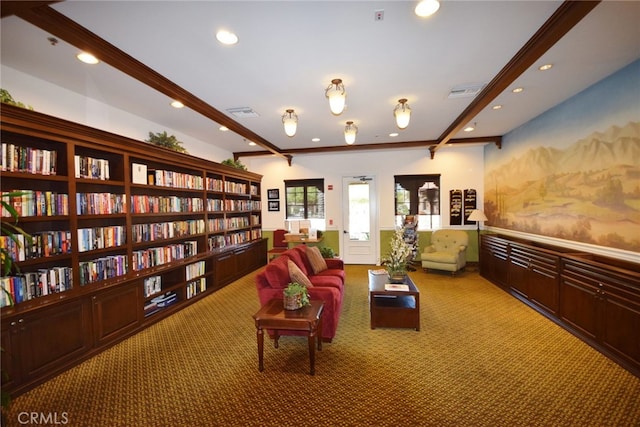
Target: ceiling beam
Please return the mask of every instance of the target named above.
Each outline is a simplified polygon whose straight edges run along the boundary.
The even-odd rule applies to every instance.
[[[438,139],[437,143],[429,148],[433,159],[435,152],[446,144],[478,114],[498,96],[549,49],[564,36],[593,9],[601,2],[597,1],[565,1],[509,62],[476,97],[462,113],[458,116]]]
[[[414,141],[391,143],[392,142],[332,146],[303,148],[286,150],[284,153],[289,155],[300,154],[312,154],[332,152],[348,152],[355,151],[376,150],[418,148],[432,147],[438,144],[438,140],[422,141]],[[448,141],[447,145],[479,144],[494,143],[501,149],[502,136],[489,136],[483,137],[457,139],[452,139]],[[235,160],[241,157],[253,157],[270,155],[270,151],[248,151],[244,152],[233,152]]]
[[[106,41],[90,31],[45,4],[38,7],[20,8],[15,8],[14,13],[20,18],[84,51],[90,52],[99,59],[148,86],[166,95],[170,98],[181,101],[185,106],[238,134],[262,147],[271,153],[287,159],[287,157],[278,147],[211,106],[207,103]],[[23,2],[27,4],[32,2]]]
[[[13,15],[18,15],[21,11],[51,4],[59,2],[59,1],[7,1],[4,0],[0,2],[0,17],[2,18]]]

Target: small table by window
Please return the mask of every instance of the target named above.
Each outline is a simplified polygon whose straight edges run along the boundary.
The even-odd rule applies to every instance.
[[[264,370],[263,359],[264,337],[264,329],[274,330],[274,347],[278,348],[279,330],[288,330],[303,331],[307,333],[308,341],[310,364],[310,375],[315,375],[315,356],[316,340],[318,352],[322,349],[322,340],[320,334],[322,327],[322,314],[324,303],[321,301],[311,301],[309,305],[297,310],[284,310],[282,298],[271,300],[254,315],[255,323],[257,331],[257,336],[259,367],[260,372]]]
[[[285,242],[290,243],[297,244],[318,243],[322,241],[322,237],[318,238],[311,238],[304,236],[306,235],[298,234],[285,234]]]

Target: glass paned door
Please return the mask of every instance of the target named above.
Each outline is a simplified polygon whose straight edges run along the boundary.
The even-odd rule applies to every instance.
[[[343,198],[344,214],[343,223],[345,227],[343,231],[343,261],[348,264],[375,264],[377,259],[377,214],[375,196],[375,183],[373,177],[362,176],[364,177],[343,177]]]

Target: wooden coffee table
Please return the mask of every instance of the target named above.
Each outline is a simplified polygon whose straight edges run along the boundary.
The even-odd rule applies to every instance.
[[[307,333],[308,341],[310,364],[310,374],[315,375],[315,356],[316,340],[318,350],[322,350],[322,340],[320,334],[322,327],[322,314],[324,302],[320,301],[311,301],[309,305],[297,310],[284,310],[282,298],[271,300],[254,315],[255,323],[257,331],[258,355],[259,359],[259,370],[264,371],[263,359],[264,329],[274,330],[274,347],[278,349],[279,331],[283,330],[303,331]]]
[[[419,303],[420,292],[408,275],[406,276],[403,284],[407,286],[408,290],[386,290],[384,285],[389,284],[389,278],[386,274],[376,275],[369,271],[369,278],[370,328],[374,329],[378,327],[405,328],[413,328],[418,332],[420,329],[420,301]]]

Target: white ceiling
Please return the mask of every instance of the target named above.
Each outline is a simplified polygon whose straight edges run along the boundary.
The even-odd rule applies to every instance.
[[[454,86],[490,82],[562,3],[558,1],[442,1],[440,10],[432,18],[419,18],[412,12],[417,1],[66,1],[50,6],[222,112],[235,107],[251,107],[260,117],[235,120],[282,150],[323,146],[345,146],[342,132],[346,121],[353,120],[359,128],[356,144],[437,140],[474,98],[447,99],[449,92]],[[471,120],[478,125],[473,133],[460,132],[455,138],[503,135],[640,57],[640,1],[604,1],[593,10],[490,105]],[[217,124],[189,109],[175,110],[169,106],[170,99],[104,63],[92,67],[74,60],[77,49],[61,40],[55,47],[46,40],[50,35],[13,15],[2,19],[1,60],[2,64],[114,106],[232,152],[257,151],[262,147],[249,147],[245,138],[232,132],[219,132]],[[347,108],[341,116],[332,115],[323,91],[333,78],[342,78],[347,90]],[[399,98],[407,98],[413,111],[410,126],[393,139],[389,134],[398,131],[391,113]],[[280,118],[286,108],[294,108],[299,117],[298,133],[292,138],[285,136]],[[224,47],[215,40],[215,31],[224,28],[239,34],[239,44]],[[536,71],[543,62],[555,65],[549,72]],[[384,9],[384,20],[375,22],[373,12]],[[526,89],[517,95],[510,92],[517,85]],[[504,108],[494,111],[490,107],[500,103]]]

